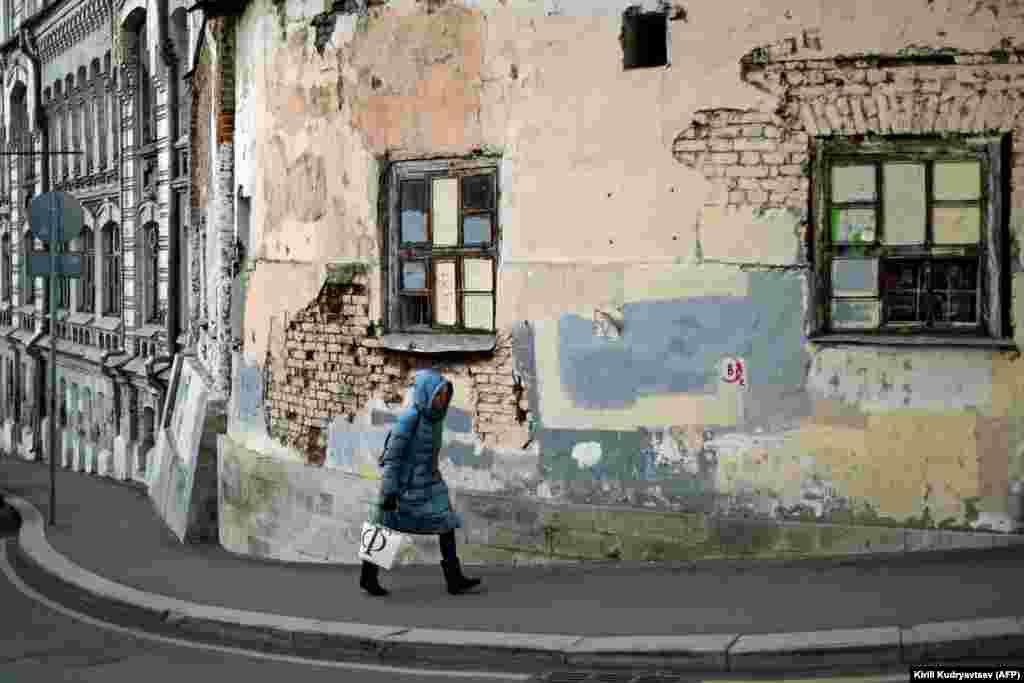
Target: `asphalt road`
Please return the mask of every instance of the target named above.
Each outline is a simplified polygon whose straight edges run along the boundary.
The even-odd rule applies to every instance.
[[[169,643],[149,634],[83,615],[84,621],[72,616],[27,585],[13,571],[5,544],[16,541],[0,538],[0,683],[53,683],[59,681],[99,683],[179,683],[183,681],[243,680],[251,683],[288,681],[292,683],[348,682],[371,683],[433,683],[452,681],[463,683],[496,683],[527,680],[523,677],[474,675],[470,672],[420,672],[365,664],[317,663],[258,653],[245,653],[199,644]]]
[[[244,680],[253,683],[287,680],[291,683],[321,682],[398,683],[513,683],[734,683],[798,681],[805,683],[892,683],[908,679],[905,670],[891,670],[885,674],[841,672],[738,678],[727,674],[659,676],[656,672],[625,671],[618,675],[577,670],[545,671],[533,677],[508,672],[431,669],[366,662],[322,662],[170,638],[136,628],[120,614],[105,615],[90,608],[89,614],[63,604],[59,594],[48,595],[38,589],[48,582],[38,575],[22,580],[25,567],[16,561],[13,534],[0,532],[0,683],[47,683],[61,681],[120,683],[180,683],[183,677],[197,681],[218,680]],[[973,664],[1011,664],[1007,662],[977,662]]]
[[[181,544],[159,519],[145,491],[104,478],[58,469],[57,526],[45,529],[48,542],[61,554],[92,573],[132,588],[201,604],[325,620],[424,628],[611,636],[647,634],[763,633],[862,628],[1024,615],[1024,547],[868,558],[849,564],[797,563],[792,566],[768,566],[753,562],[725,568],[710,564],[691,568],[651,567],[467,567],[467,574],[483,578],[482,591],[455,599],[446,594],[439,566],[404,566],[382,574],[382,583],[393,592],[386,600],[373,600],[358,588],[358,566],[287,564],[234,555],[216,544]],[[31,502],[48,517],[48,472],[45,465],[0,457],[0,487]]]

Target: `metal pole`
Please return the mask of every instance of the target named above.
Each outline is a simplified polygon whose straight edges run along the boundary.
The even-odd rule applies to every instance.
[[[56,322],[56,294],[58,278],[57,261],[57,246],[59,238],[63,236],[62,215],[58,215],[57,208],[59,197],[55,192],[51,197],[51,238],[49,242],[51,259],[49,302],[50,330],[50,367],[51,409],[49,419],[50,486],[49,525],[55,526],[55,478],[57,454],[56,440],[56,419],[58,411],[56,372],[57,329]]]

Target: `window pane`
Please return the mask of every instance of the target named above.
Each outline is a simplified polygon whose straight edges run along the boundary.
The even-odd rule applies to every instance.
[[[979,162],[936,162],[934,169],[934,199],[939,200],[971,200],[980,198],[981,182],[981,166]]]
[[[412,180],[401,182],[401,239],[403,243],[427,241],[426,219],[427,203],[426,180]]]
[[[875,211],[871,209],[832,209],[832,239],[834,243],[867,243],[874,242],[876,222]]]
[[[933,228],[935,244],[975,244],[979,242],[981,233],[981,212],[980,207],[933,207]]]
[[[492,261],[489,259],[467,259],[463,260],[464,268],[463,281],[465,290],[486,291],[493,291],[493,278]]]
[[[964,294],[966,293],[956,293],[949,295],[944,317],[940,318],[937,315],[936,320],[951,323],[977,323],[977,297],[976,293]]]
[[[925,167],[920,164],[885,164],[883,168],[884,188],[884,243],[891,245],[924,244],[925,240],[926,210]]]
[[[834,296],[877,296],[878,270],[878,259],[833,259],[832,264],[832,291]]]
[[[424,289],[427,287],[426,276],[426,263],[422,261],[407,261],[402,263],[402,289]]]
[[[832,300],[831,317],[832,326],[837,329],[867,329],[876,328],[879,323],[879,300],[866,301],[848,300]]]
[[[916,291],[920,285],[919,275],[921,271],[920,267],[921,263],[917,261],[901,260],[888,260],[883,262],[882,269],[882,287],[884,293],[899,290],[905,290]]]
[[[887,323],[895,324],[904,323],[914,323],[919,321],[918,310],[918,293],[913,293],[888,294],[885,298],[885,313]]]
[[[493,330],[493,295],[489,295],[466,294],[464,297],[464,313],[465,327],[473,329],[480,329]]]
[[[489,243],[492,241],[491,234],[491,218],[489,214],[483,215],[473,215],[465,216],[463,222],[464,240],[464,244],[468,245]]]
[[[432,187],[433,196],[432,211],[433,245],[438,246],[456,246],[458,242],[458,220],[459,216],[458,203],[458,178],[438,178],[433,180]]]
[[[978,269],[976,261],[962,260],[941,260],[932,262],[931,287],[937,290],[954,290],[975,291],[977,287],[977,281]]]
[[[493,208],[493,176],[487,175],[480,175],[476,176],[467,176],[462,178],[462,189],[463,207],[467,209],[484,210]]]
[[[453,325],[457,324],[456,311],[456,277],[455,262],[451,261],[436,262],[435,269],[435,292],[436,322],[440,325]]]
[[[875,167],[871,165],[865,166],[832,166],[832,202],[849,202],[874,201],[876,197]]]

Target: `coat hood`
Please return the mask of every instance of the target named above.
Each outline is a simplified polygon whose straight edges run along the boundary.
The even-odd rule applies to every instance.
[[[435,370],[421,370],[416,373],[413,394],[413,404],[422,414],[432,421],[436,421],[445,417],[448,409],[447,405],[441,410],[435,410],[432,406],[433,397],[446,385],[450,386],[452,398],[454,394],[454,389],[449,381],[445,377]]]

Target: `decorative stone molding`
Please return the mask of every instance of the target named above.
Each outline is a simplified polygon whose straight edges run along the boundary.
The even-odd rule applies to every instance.
[[[58,26],[48,31],[39,40],[39,55],[44,64],[51,61],[73,47],[111,18],[111,10],[108,0],[86,0],[72,16]]]

